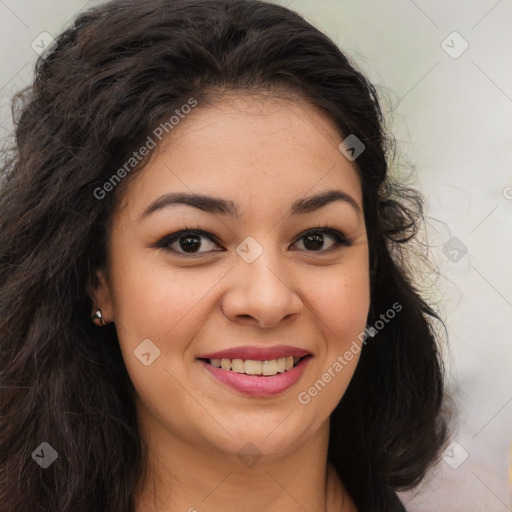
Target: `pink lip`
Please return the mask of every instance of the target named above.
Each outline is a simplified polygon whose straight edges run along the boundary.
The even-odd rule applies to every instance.
[[[272,347],[250,346],[239,347],[220,351],[199,356],[198,359],[238,359],[262,361],[277,359],[291,356],[302,357],[311,353],[309,351],[293,346],[282,345]]]
[[[271,376],[260,376],[248,375],[216,367],[204,361],[200,361],[204,368],[222,383],[237,391],[250,396],[261,397],[269,397],[277,395],[284,392],[296,383],[302,375],[311,357],[305,357],[294,367],[290,370]],[[242,357],[242,359],[250,359],[247,357]]]

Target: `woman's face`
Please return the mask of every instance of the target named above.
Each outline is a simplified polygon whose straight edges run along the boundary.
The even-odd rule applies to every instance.
[[[147,435],[222,456],[233,456],[246,446],[266,456],[280,455],[299,446],[328,424],[329,415],[344,394],[355,369],[369,308],[369,278],[368,249],[363,212],[361,184],[353,164],[337,148],[342,140],[331,120],[306,102],[232,95],[211,106],[197,106],[158,146],[147,166],[129,183],[120,205],[112,217],[107,270],[94,296],[107,321],[114,321],[126,367],[136,390],[136,403],[140,422]],[[335,192],[328,201],[320,198],[327,192]],[[195,232],[172,236],[189,228]]]

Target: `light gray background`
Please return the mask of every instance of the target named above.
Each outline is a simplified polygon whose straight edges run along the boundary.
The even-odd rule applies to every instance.
[[[390,124],[400,144],[403,165],[409,161],[417,167],[412,178],[428,199],[428,244],[442,276],[426,275],[420,279],[428,299],[436,301],[448,326],[451,353],[446,354],[451,388],[460,409],[459,427],[454,436],[455,446],[417,489],[402,496],[410,512],[512,511],[512,491],[508,476],[512,435],[512,350],[510,329],[512,317],[512,65],[512,0],[447,1],[435,0],[362,0],[280,1],[294,9],[331,36],[379,88]],[[55,37],[81,9],[100,3],[77,0],[0,0],[0,82],[1,136],[11,129],[9,102],[13,93],[31,80],[36,54],[30,45],[44,30]],[[458,261],[451,261],[442,249],[455,236],[468,248],[466,254],[451,251],[452,259],[463,254]],[[465,40],[469,46],[458,58],[452,58],[444,49],[456,54],[463,48]],[[455,30],[463,39],[451,35]]]

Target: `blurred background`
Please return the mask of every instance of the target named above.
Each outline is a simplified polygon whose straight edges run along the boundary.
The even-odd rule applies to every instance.
[[[401,494],[409,512],[512,512],[512,486],[508,477],[512,434],[512,289],[512,0],[386,0],[289,0],[276,2],[294,9],[330,36],[377,87],[389,127],[399,144],[396,172],[407,175],[410,182],[422,191],[427,200],[427,225],[422,237],[440,274],[423,272],[417,280],[427,299],[435,304],[446,324],[450,342],[445,354],[450,389],[459,411],[451,443],[440,462],[415,490]],[[62,31],[79,12],[102,2],[79,0],[0,0],[0,136],[5,144],[12,129],[10,102],[13,93],[30,83],[38,54]]]

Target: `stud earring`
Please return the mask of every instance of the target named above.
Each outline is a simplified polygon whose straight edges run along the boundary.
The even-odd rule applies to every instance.
[[[98,326],[105,326],[106,324],[103,319],[101,311],[102,310],[98,308],[97,310],[92,317],[93,322]]]

